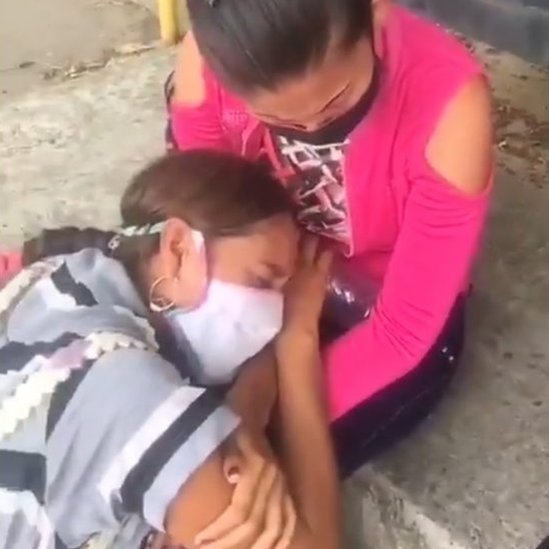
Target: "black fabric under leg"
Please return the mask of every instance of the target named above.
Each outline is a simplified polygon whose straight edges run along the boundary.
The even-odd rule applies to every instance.
[[[461,298],[456,304],[442,334],[422,362],[408,374],[368,399],[334,422],[332,426],[332,431],[336,454],[342,478],[346,478],[360,467],[405,437],[432,412],[446,391],[456,371],[463,348],[464,334],[465,299]]]

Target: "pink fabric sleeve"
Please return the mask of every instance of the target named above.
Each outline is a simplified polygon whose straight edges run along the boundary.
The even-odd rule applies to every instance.
[[[205,68],[203,74],[205,86],[205,96],[201,105],[185,106],[173,101],[170,107],[170,120],[173,136],[180,150],[203,148],[225,151],[231,151],[231,144],[225,133],[221,122],[220,107],[221,103],[219,85]]]
[[[408,201],[402,227],[374,310],[369,320],[355,328],[325,350],[331,417],[335,419],[413,369],[426,354],[440,332],[459,293],[464,289],[483,228],[489,202],[490,188],[478,197],[467,197],[431,172],[415,180]]]
[[[0,287],[2,287],[5,283],[22,269],[22,256],[21,252],[17,251],[15,252],[10,252],[0,253]]]

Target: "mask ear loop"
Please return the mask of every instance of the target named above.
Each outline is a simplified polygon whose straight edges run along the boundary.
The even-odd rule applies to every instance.
[[[204,235],[199,231],[193,229],[191,233],[191,237],[196,250],[200,254],[205,265],[205,270],[206,276],[203,287],[202,296],[205,299],[210,283],[210,267],[206,248]]]

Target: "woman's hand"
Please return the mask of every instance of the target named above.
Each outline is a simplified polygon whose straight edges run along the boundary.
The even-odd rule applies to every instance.
[[[232,455],[225,460],[225,473],[229,483],[236,485],[230,505],[219,518],[206,528],[196,537],[195,546],[207,549],[286,549],[292,541],[296,525],[296,513],[283,476],[276,464],[261,455],[246,435],[240,435],[237,440],[238,454]]]
[[[305,237],[302,248],[300,262],[297,272],[289,283],[286,291],[284,312],[285,316],[283,328],[278,339],[286,342],[287,337],[291,339],[312,336],[316,339],[318,332],[318,323],[324,301],[332,260],[332,251],[321,248],[317,237]]]

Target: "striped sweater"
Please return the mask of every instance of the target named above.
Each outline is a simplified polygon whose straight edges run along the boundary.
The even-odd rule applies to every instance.
[[[91,540],[102,539],[103,546],[119,549],[138,549],[151,529],[162,530],[166,509],[184,482],[235,429],[239,420],[219,400],[212,390],[195,386],[190,380],[184,354],[176,361],[169,362],[159,353],[156,335],[148,320],[148,312],[121,264],[90,248],[74,255],[56,257],[21,272],[0,293],[0,549],[62,549],[82,547]]]

